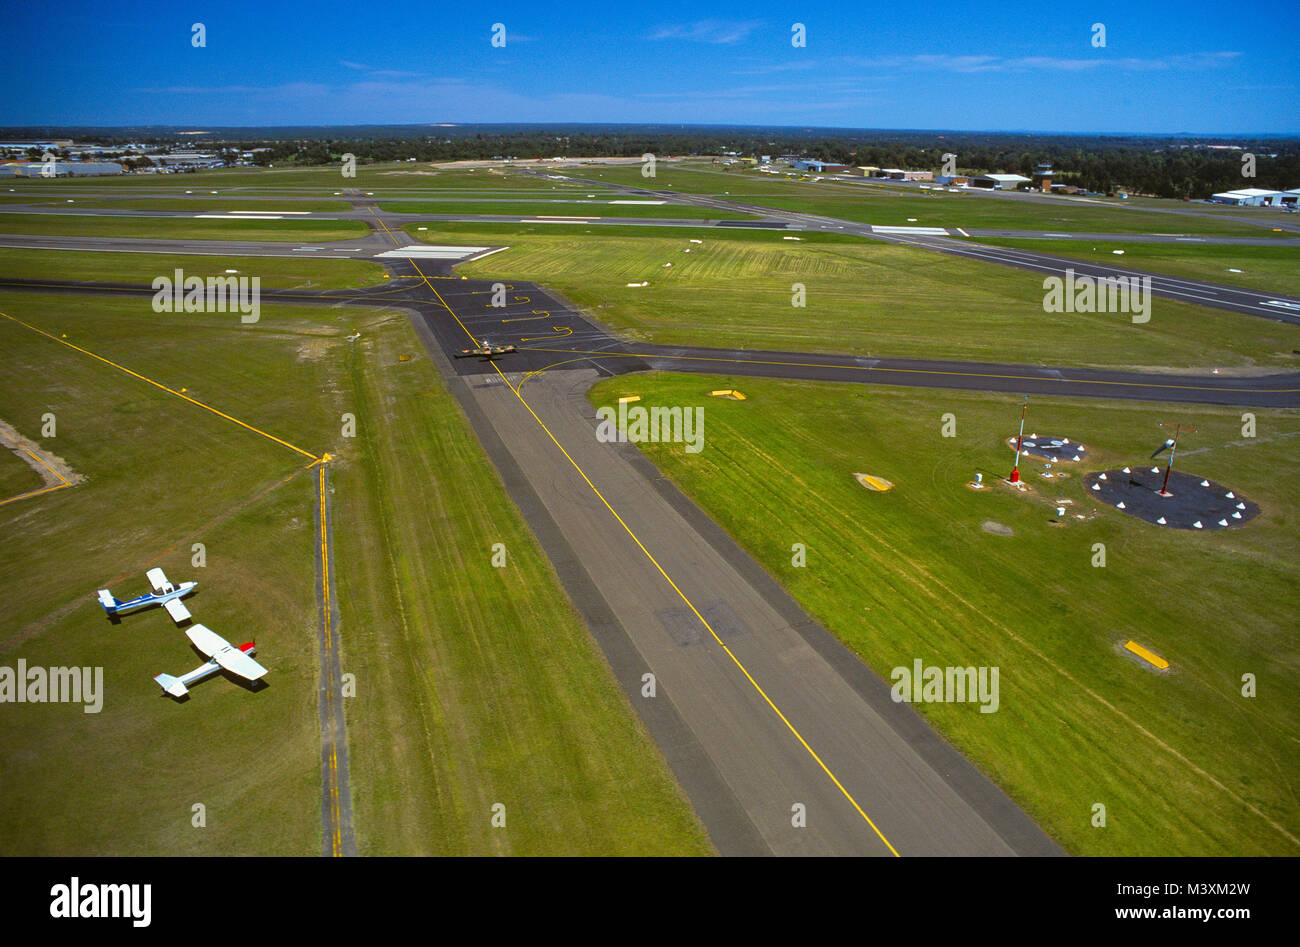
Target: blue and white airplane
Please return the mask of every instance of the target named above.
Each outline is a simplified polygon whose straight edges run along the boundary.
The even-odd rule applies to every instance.
[[[106,589],[102,589],[97,592],[99,602],[111,617],[155,605],[162,605],[178,625],[192,617],[189,611],[179,599],[192,592],[198,582],[190,581],[174,585],[168,581],[162,569],[156,567],[147,571],[146,575],[155,591],[126,601],[119,601]]]

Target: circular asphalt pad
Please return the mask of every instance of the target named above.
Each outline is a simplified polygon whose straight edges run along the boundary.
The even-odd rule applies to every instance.
[[[1026,435],[1022,444],[1022,453],[1031,456],[1055,462],[1071,462],[1087,460],[1086,446],[1062,437],[1034,436]],[[1017,437],[1013,436],[1007,439],[1009,447],[1014,451],[1016,447]]]
[[[1146,466],[1089,473],[1083,477],[1083,484],[1089,495],[1146,522],[1175,529],[1211,530],[1240,525],[1258,515],[1259,507],[1225,486],[1188,473],[1172,471],[1168,487],[1170,496],[1161,496],[1160,491],[1164,477],[1164,468]]]

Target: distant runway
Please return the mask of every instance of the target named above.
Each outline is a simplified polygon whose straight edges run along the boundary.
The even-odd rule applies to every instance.
[[[398,279],[389,284],[361,290],[263,290],[262,302],[345,304],[406,307],[424,313],[429,330],[439,342],[458,375],[495,375],[492,360],[457,357],[472,338],[518,347],[517,353],[501,357],[498,364],[512,372],[528,373],[556,369],[592,368],[604,376],[647,370],[727,374],[820,381],[1160,402],[1291,408],[1300,407],[1300,372],[1244,376],[1167,374],[1079,368],[681,346],[631,342],[619,338],[543,288],[531,283],[452,278],[448,260],[397,258],[383,260]],[[84,281],[0,278],[0,288],[52,293],[79,292],[150,297],[155,293],[149,286]],[[504,288],[504,306],[491,306],[498,285]],[[431,299],[425,283],[448,305]]]

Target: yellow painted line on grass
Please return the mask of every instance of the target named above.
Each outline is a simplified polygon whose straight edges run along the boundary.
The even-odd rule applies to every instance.
[[[72,486],[70,482],[65,481],[62,483],[48,486],[3,500],[0,500],[0,506],[41,495],[57,490]]]
[[[333,672],[332,606],[331,602],[325,482],[325,467],[323,463],[318,469],[320,544],[322,572],[322,595],[327,677],[326,688],[327,700],[331,710],[329,716],[332,722],[334,717],[333,708],[336,697],[336,684]],[[331,740],[328,767],[329,776],[328,787],[332,826],[331,850],[334,857],[341,856],[340,806],[338,784],[338,765],[335,739]]]
[[[315,455],[256,427],[130,369],[7,314],[0,312],[7,319],[112,367],[223,418],[307,457],[317,459]]]
[[[733,652],[729,649],[709,623],[612,506],[523,397],[519,389],[512,385],[499,366],[493,361],[492,367],[597,497],[663,577],[767,704],[894,856],[901,857],[898,851],[781,710],[772,700]],[[473,338],[459,318],[427,279],[425,283],[465,332]]]
[[[1166,659],[1131,640],[1124,645],[1125,649],[1141,658],[1157,668],[1163,670],[1169,668],[1169,663]]]
[[[22,448],[25,453],[56,477],[61,483],[47,486],[0,501],[0,506],[13,502],[37,496],[73,485],[69,480],[47,463],[39,455],[27,448]]]
[[[69,481],[47,463],[38,455],[29,449],[24,448],[25,452],[61,481],[61,485],[70,485]]]

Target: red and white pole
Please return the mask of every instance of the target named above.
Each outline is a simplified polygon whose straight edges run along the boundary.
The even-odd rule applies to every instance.
[[[1014,484],[1020,482],[1020,477],[1018,469],[1018,463],[1021,452],[1023,439],[1023,431],[1027,409],[1028,399],[1026,395],[1022,410],[1022,416],[1020,424],[1020,428],[1017,440],[1016,455],[1009,481]]]
[[[1169,496],[1167,488],[1176,450],[1178,435],[1180,432],[1180,426],[1176,430],[1175,436],[1172,440],[1170,447],[1170,456],[1167,465],[1160,495],[1165,496]]]

